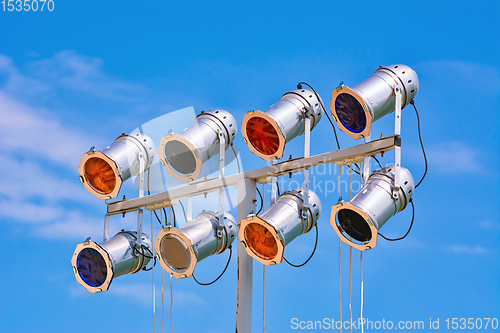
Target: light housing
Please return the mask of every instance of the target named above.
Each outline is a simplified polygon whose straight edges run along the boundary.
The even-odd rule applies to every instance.
[[[101,200],[112,199],[117,197],[121,187],[122,183],[131,177],[147,170],[150,166],[154,159],[156,150],[155,145],[151,138],[145,134],[141,133],[133,133],[129,134],[123,134],[116,139],[110,146],[101,151],[92,150],[83,154],[78,169],[80,180],[88,191]]]
[[[393,87],[399,87],[401,95],[401,109],[407,106],[417,93],[419,86],[419,81],[416,72],[406,65],[397,64],[389,66],[380,66],[370,77],[351,88],[342,84],[332,92],[330,108],[334,119],[341,130],[346,133],[354,139],[364,138],[370,135],[372,123],[395,110],[395,100]]]
[[[224,212],[223,219],[224,227],[219,238],[217,234],[219,227],[219,213],[212,211],[200,213],[196,218],[178,229],[170,227],[162,229],[159,233],[155,242],[155,249],[161,266],[177,279],[184,278],[192,276],[197,263],[211,255],[223,253],[231,244],[237,235],[238,227],[233,216],[227,212]]]
[[[377,237],[378,230],[393,216],[397,213],[405,209],[411,199],[415,186],[414,180],[410,172],[405,167],[399,167],[398,181],[400,185],[397,198],[392,195],[395,175],[395,169],[393,165],[389,166],[373,172],[359,192],[348,202],[341,201],[331,208],[331,213],[330,222],[341,240],[349,245],[362,251],[376,247]]]
[[[133,274],[138,272],[144,268],[149,262],[152,257],[152,247],[150,238],[144,232],[142,235],[142,249],[137,248],[137,232],[133,231],[121,231],[112,238],[99,244],[89,240],[77,245],[71,261],[76,280],[91,293],[107,291],[113,279],[124,274]]]
[[[310,117],[311,121],[311,130],[313,130],[322,117],[323,111],[318,97],[313,91],[306,89],[298,89],[284,94],[280,100],[262,112],[258,110],[251,111],[244,115],[241,130],[244,140],[251,152],[267,161],[282,158],[286,143],[305,132],[305,116]]]
[[[191,124],[179,134],[172,133],[163,137],[160,142],[158,153],[160,161],[165,168],[167,172],[183,182],[187,182],[199,179],[201,171],[202,165],[213,156],[219,153],[219,132],[224,136],[225,146],[226,151],[231,146],[237,131],[237,124],[235,118],[227,111],[220,109],[216,109],[200,113]]]
[[[248,254],[255,259],[265,265],[272,265],[281,263],[283,260],[285,247],[293,240],[302,234],[309,232],[316,224],[321,212],[321,203],[319,198],[313,191],[309,190],[309,205],[307,219],[302,219],[301,214],[304,197],[302,187],[282,194],[278,198],[274,204],[260,216],[250,216],[240,222],[239,238]]]

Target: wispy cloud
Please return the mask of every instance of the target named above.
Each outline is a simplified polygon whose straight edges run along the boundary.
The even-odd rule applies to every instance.
[[[454,254],[485,254],[489,253],[489,250],[481,246],[476,246],[456,245],[457,244],[445,247],[445,251]]]
[[[452,141],[448,142],[443,142],[435,144],[430,144],[425,146],[428,163],[430,168],[435,172],[450,174],[459,174],[463,173],[474,174],[483,174],[489,172],[486,168],[479,163],[480,159],[480,153],[477,149],[473,149],[462,142],[458,141]],[[404,157],[421,164],[423,161],[422,153],[420,147],[407,147],[408,154]]]

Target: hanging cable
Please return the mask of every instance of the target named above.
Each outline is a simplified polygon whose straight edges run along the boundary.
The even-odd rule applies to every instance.
[[[187,218],[185,210],[183,204],[181,200],[179,200],[179,202],[183,211],[183,214],[186,222],[187,224]]]
[[[229,245],[230,255],[228,259],[227,263],[223,271],[216,279],[209,283],[202,283],[197,280],[193,271],[193,279],[199,284],[205,286],[211,285],[212,284],[219,280],[224,274],[226,271],[229,265],[232,255],[232,245]]]
[[[340,332],[342,332],[342,328],[343,324],[342,319],[342,311],[341,292],[341,248],[342,242],[340,238],[339,239],[339,300],[340,318],[341,325],[340,328]]]
[[[261,193],[258,187],[256,187],[258,193],[260,198],[261,204],[259,209],[256,214],[257,215],[259,215],[263,208],[263,198]]]
[[[363,316],[363,292],[364,294],[363,285],[363,251],[360,251],[360,274],[361,284],[361,288],[360,295],[361,293],[360,312],[360,318],[362,323],[361,328],[361,333],[364,333]]]
[[[154,267],[153,265],[151,269],[152,273],[152,294],[153,312],[154,331],[155,332],[156,332],[156,328],[155,311],[155,292],[154,273]],[[153,235],[153,215],[152,211],[150,211],[151,219],[151,235]]]
[[[264,264],[263,266],[263,333],[265,333],[265,270],[266,266]]]
[[[148,196],[151,195],[150,190],[150,168],[148,168],[148,175],[147,186],[147,190]],[[160,220],[160,219],[157,214],[156,211],[153,211],[155,216],[156,216],[157,221],[161,224],[163,229],[163,226]],[[166,217],[166,212],[165,214],[165,219]]]
[[[415,187],[415,189],[421,184],[425,177],[427,173],[428,168],[428,164],[424,147],[422,140],[421,135],[420,121],[419,114],[415,105],[415,103],[413,99],[410,102],[410,103],[414,108],[417,118],[418,129],[419,139],[421,146],[425,164],[425,170],[423,175],[421,179],[417,184]]]
[[[174,208],[172,207],[174,206],[170,206],[173,216],[173,226],[177,228],[177,222]]]
[[[352,333],[352,246],[350,246],[349,249],[349,300],[349,304],[348,309],[349,307],[350,325],[350,332]],[[352,199],[352,184],[351,179],[352,171],[352,167],[353,166],[349,165],[349,198]],[[351,242],[351,237],[349,239]]]
[[[283,258],[287,263],[293,267],[297,267],[295,268],[301,267],[308,263],[310,260],[314,255],[317,247],[318,239],[318,227],[316,223],[315,227],[316,231],[316,238],[314,248],[311,254],[307,260],[303,263],[299,265],[297,265],[290,263],[284,256]]]
[[[385,237],[385,236],[378,232],[378,236],[379,235],[383,238],[389,241],[398,241],[403,239],[408,235],[412,228],[414,220],[415,214],[415,210],[413,200],[411,197],[410,202],[412,206],[412,219],[408,230],[405,234],[404,236],[397,238],[393,239]]]
[[[277,196],[279,197],[281,195],[279,186],[278,177],[276,181],[277,189]]]
[[[383,168],[381,164],[377,158],[375,157],[377,156],[371,156],[378,164],[381,169]]]
[[[307,86],[313,91],[321,105],[333,129],[336,140],[336,142],[339,150],[340,148],[341,150],[337,135],[336,129],[330,117],[323,104],[321,99],[317,93],[312,86],[307,83],[303,82],[299,82],[297,85],[298,90],[299,89],[302,89],[302,84],[306,85]]]
[[[172,274],[170,274],[170,292],[171,296],[170,309],[170,319],[171,329],[171,333],[173,333],[173,298],[173,289]]]
[[[238,169],[238,173],[241,173],[240,164],[238,158],[238,157],[235,150],[233,146],[233,144],[231,144],[231,146],[229,147],[231,147],[234,154],[235,158],[237,162]]]
[[[161,289],[162,307],[162,333],[164,333],[165,311],[164,300],[164,280],[163,276],[164,276],[163,272],[164,270],[162,268],[161,273]]]

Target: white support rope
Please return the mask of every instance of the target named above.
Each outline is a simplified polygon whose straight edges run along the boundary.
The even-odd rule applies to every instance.
[[[171,333],[173,333],[173,317],[172,313],[173,307],[173,295],[172,276],[174,275],[170,274],[170,291],[171,295],[170,310],[170,319],[171,329]]]
[[[152,294],[153,312],[154,332],[156,332],[156,328],[155,311],[155,292],[154,273],[154,265],[153,263],[152,270]],[[151,209],[150,213],[151,217],[151,235],[153,235],[153,212]],[[153,258],[156,254],[154,252],[154,246],[152,249],[153,254]]]
[[[266,266],[264,264],[263,266],[263,333],[265,333],[265,270]],[[263,184],[263,191],[262,206],[262,210],[265,211],[265,184]]]
[[[352,246],[350,246],[349,259],[349,305],[350,325],[350,333],[352,333]],[[352,199],[352,184],[351,179],[352,169],[352,165],[349,165],[349,198]],[[351,236],[350,239],[351,241]]]
[[[361,285],[361,297],[360,316],[361,322],[363,322],[363,292],[364,294],[363,285],[363,251],[360,251],[360,267]],[[364,325],[361,325],[361,333],[364,333]]]
[[[341,324],[340,329],[340,333],[342,332],[343,323],[342,320],[342,311],[341,292],[341,248],[342,242],[340,238],[339,239],[339,300],[340,316],[340,320]],[[339,177],[338,184],[339,196],[339,200],[341,197],[341,190],[340,183],[342,166],[339,166]]]
[[[162,268],[161,271],[161,289],[162,309],[162,333],[164,333],[165,312],[164,299],[164,273]],[[161,221],[161,225],[163,229],[164,224],[163,223],[163,218],[165,217],[161,210],[160,209]],[[165,221],[165,226],[167,222],[168,221]],[[170,208],[169,206],[169,210],[170,212]],[[172,220],[170,219],[169,219],[170,221]]]

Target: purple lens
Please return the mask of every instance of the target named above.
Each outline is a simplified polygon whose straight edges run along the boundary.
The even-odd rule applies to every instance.
[[[80,276],[89,286],[97,287],[101,285],[105,282],[107,274],[107,269],[106,264],[104,259],[100,253],[94,249],[90,248],[84,248],[79,254],[77,260],[77,268]]]
[[[335,102],[335,107],[338,117],[344,126],[352,132],[359,133],[363,131],[366,127],[366,118],[365,113],[361,105],[356,98],[351,95],[346,93],[343,93],[338,95]]]

